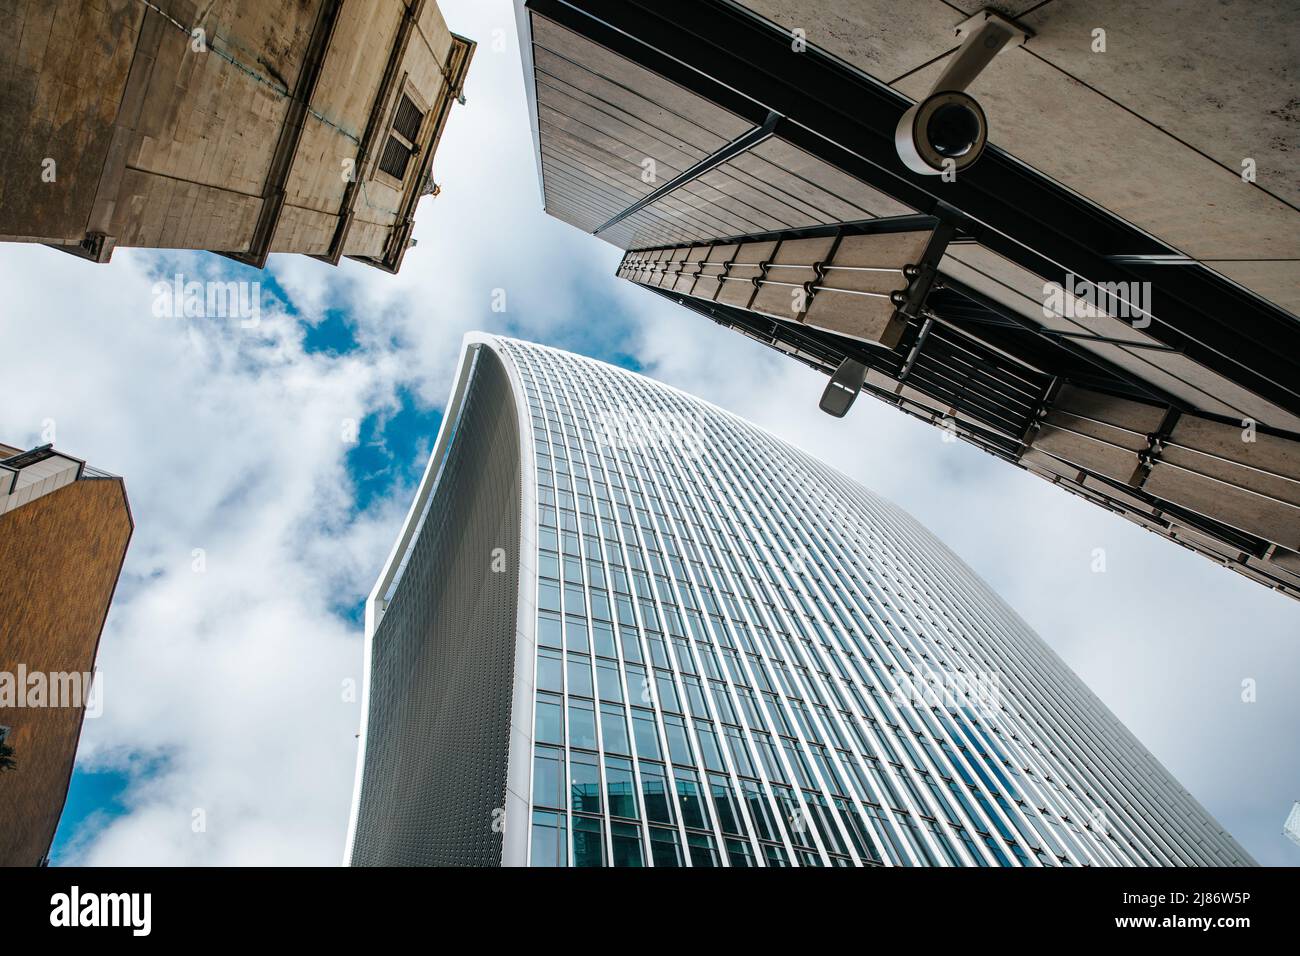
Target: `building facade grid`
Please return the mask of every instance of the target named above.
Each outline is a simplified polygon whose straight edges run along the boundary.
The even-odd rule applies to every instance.
[[[637,375],[547,348],[494,338],[495,347],[517,370],[529,408],[536,465],[538,571],[529,861],[532,865],[964,865],[1001,866],[1230,864],[1250,859],[1033,633],[940,543],[902,512],[804,454],[723,411]]]

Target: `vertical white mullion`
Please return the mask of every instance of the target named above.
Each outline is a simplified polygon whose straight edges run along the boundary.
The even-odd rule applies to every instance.
[[[901,714],[901,707],[897,701],[897,686],[893,688],[881,688],[887,691],[885,698],[885,706],[889,707],[893,720],[883,719],[882,734],[888,732],[888,725],[895,722],[904,733],[911,734],[910,726]],[[889,635],[888,640],[907,647],[915,653],[915,647],[911,639],[905,636],[910,632],[890,609],[882,608],[880,614],[888,614],[897,632]],[[947,829],[947,823],[941,810],[932,796],[925,793],[925,789],[905,767],[903,772],[916,787],[917,792],[921,793],[923,800],[935,803],[932,814],[942,829]],[[873,647],[873,651],[882,659],[888,658],[893,660],[895,666],[912,666],[918,669],[925,669],[926,665],[922,663],[914,665],[890,651],[882,637],[879,647]],[[936,859],[943,859],[944,855],[928,831],[922,825],[921,815],[909,800],[909,809],[913,818],[918,823],[918,831],[922,833],[927,843],[936,855]],[[936,774],[937,770],[925,748],[914,745],[918,751],[920,761],[930,774]],[[971,821],[960,801],[955,804],[957,812],[965,818],[968,826],[971,826]],[[902,776],[886,761],[881,771],[897,776]],[[986,821],[985,826],[994,838],[998,839],[997,828],[991,825],[991,821]],[[908,788],[903,788],[902,794],[906,800],[912,796]],[[969,853],[960,840],[956,840],[955,846],[961,846],[961,852]],[[874,712],[878,721],[885,717],[884,711]],[[864,699],[873,700],[874,696],[868,690],[864,694]],[[924,728],[928,726],[926,718],[921,716],[920,722]],[[801,580],[797,584],[808,590],[808,584]],[[972,771],[972,776],[978,779],[973,766],[968,766],[968,770]],[[960,786],[959,774],[952,773],[953,778],[958,780]],[[980,813],[983,809],[976,804],[975,810]],[[831,595],[824,595],[828,602],[832,600]],[[923,708],[914,707],[919,713]],[[1032,860],[1032,853],[1025,854]],[[902,748],[907,758],[906,748]],[[923,660],[917,655],[917,661]],[[995,862],[990,856],[990,862]],[[930,808],[928,802],[925,807]],[[990,809],[994,808],[991,802]],[[977,846],[980,841],[976,840]]]
[[[746,653],[742,647],[739,651],[739,658],[755,689],[755,699],[757,704],[764,712],[778,758],[786,769],[789,778],[792,782],[790,787],[809,822],[814,843],[826,864],[830,863],[829,854],[824,846],[801,788],[797,782],[798,776],[793,773],[789,759],[779,741],[780,734],[775,733],[775,726],[768,711],[768,706],[758,685],[753,679],[752,669],[746,659]],[[797,739],[808,756],[810,769],[824,797],[830,798],[831,794],[821,777],[820,769],[816,765],[816,761],[811,758],[811,750],[804,736],[802,728],[789,705],[781,681],[777,678],[774,682],[777,696],[788,716],[788,722],[794,727]],[[744,601],[737,601],[742,609],[742,614],[751,630],[753,640],[758,649],[758,653],[770,672],[775,676],[775,670],[765,648],[758,638],[755,622],[749,609],[744,607]],[[840,825],[851,859],[856,859],[857,855],[852,842],[839,819],[839,814],[834,807],[832,799],[829,808],[830,819]],[[734,496],[729,486],[725,491],[725,495],[735,508]],[[712,504],[702,497],[701,501],[707,508]],[[712,478],[712,469],[706,467],[705,471]],[[714,478],[715,487],[723,483]],[[747,547],[743,543],[738,546],[744,551]],[[716,518],[716,502],[713,503]],[[744,535],[736,535],[740,540]]]
[[[1038,673],[1038,669],[1024,660],[1017,649],[1008,647],[1001,642],[999,629],[991,624],[980,602],[976,601],[964,581],[953,578],[949,566],[953,562],[945,555],[936,553],[926,543],[917,539],[905,522],[892,521],[881,506],[870,500],[871,511],[892,528],[893,532],[902,539],[910,540],[916,548],[937,558],[931,564],[934,574],[948,580],[950,587],[935,594],[935,600],[946,607],[952,620],[964,620],[970,628],[966,644],[944,644],[958,654],[973,658],[972,646],[989,653],[983,644],[983,640],[993,640],[1000,648],[997,658],[999,668],[1013,675],[1017,674],[1019,666]],[[1056,722],[1050,710],[1035,706],[1034,697],[1025,699],[1029,709],[1055,727]],[[897,551],[898,541],[882,537],[881,544],[893,557],[896,563],[900,561]],[[962,593],[968,600],[959,604],[949,599],[952,593]],[[1089,841],[1080,835],[1076,841],[1082,847],[1088,847]],[[1053,768],[1053,775],[1064,776],[1064,768]],[[1033,687],[1033,681],[1021,676],[1026,688]],[[862,490],[854,488],[853,492],[862,499]],[[1066,731],[1063,735],[1067,741],[1074,738]],[[979,625],[973,624],[973,619],[979,619]],[[1078,684],[1077,680],[1066,684]]]
[[[903,847],[904,853],[914,864],[919,865],[922,863],[912,852],[909,842],[904,834],[898,829],[894,820],[891,814],[883,814],[886,820],[877,822],[882,822],[887,826],[891,826],[900,838],[898,842],[899,846]],[[821,779],[820,770],[815,767],[815,760],[813,771],[819,781],[824,796],[831,797],[829,790]],[[799,727],[797,719],[793,720],[794,725],[795,724],[799,739],[811,756],[811,751],[808,747],[801,729]],[[864,821],[870,818],[865,808],[857,798],[855,794],[850,794],[850,799],[854,800],[863,814]],[[839,814],[835,809],[832,801],[831,812],[833,820],[839,820]],[[906,801],[909,796],[905,788],[900,788],[900,793]],[[791,640],[797,642],[797,638],[794,636],[796,632],[794,628],[789,628],[791,636]],[[888,850],[892,847],[886,846],[881,846],[882,855],[886,855]],[[784,690],[779,688],[779,680],[778,682],[778,692],[784,701]],[[887,802],[882,799],[879,803],[883,808],[887,806]],[[762,494],[758,489],[754,489],[755,496],[758,496]],[[779,633],[775,627],[770,629],[774,635]],[[881,770],[888,772],[888,765],[886,761],[885,767]],[[892,861],[886,858],[884,862],[892,865]],[[848,840],[848,846],[852,849],[852,841]],[[851,850],[852,855],[856,857],[856,852]],[[763,650],[764,657],[766,660],[766,652]],[[841,823],[841,828],[844,829],[845,825]],[[834,752],[834,746],[829,749]],[[915,816],[915,810],[913,807],[913,813]],[[864,695],[865,698],[871,695]],[[847,836],[847,832],[842,835]],[[795,790],[799,789],[796,785]]]
[[[739,726],[743,736],[748,744],[751,756],[759,779],[767,794],[769,808],[773,813],[773,819],[778,820],[780,816],[779,809],[779,803],[776,799],[772,783],[768,776],[766,768],[752,739],[752,733],[746,721],[742,720]],[[791,864],[795,866],[799,865],[793,844],[789,838],[787,827],[778,823],[778,831]],[[732,696],[736,711],[739,716],[744,717],[744,708],[740,705],[739,696],[736,692],[730,673],[723,662],[722,671],[724,680]],[[742,666],[750,677],[752,684],[752,674],[744,657],[744,651],[740,651],[739,658]],[[784,754],[777,747],[777,758],[785,765]],[[772,723],[770,715],[765,713],[765,718],[770,729]],[[715,647],[723,648],[715,632]],[[760,708],[765,707],[760,693],[757,697]],[[712,532],[706,530],[706,536],[715,537]],[[713,626],[711,619],[707,625],[712,632]],[[720,588],[715,587],[714,590],[720,593]],[[790,770],[786,765],[787,774]],[[717,553],[722,554],[721,548]],[[795,792],[799,788],[794,787]],[[799,797],[800,803],[803,799]],[[764,866],[766,861],[764,857]]]
[[[708,797],[708,772],[703,762],[694,717],[690,711],[689,702],[673,642],[665,624],[663,636],[669,657],[669,668],[675,691],[682,706],[683,719],[688,732],[688,741],[697,758],[695,765],[701,788],[700,796],[710,820],[710,828],[713,832],[721,865],[729,867],[730,863],[726,856],[725,840],[717,820],[717,813],[711,809]],[[663,622],[667,621],[663,603],[657,590],[653,569],[649,569],[648,575],[650,582],[651,599]],[[632,466],[644,497],[648,494],[647,489],[651,487],[661,490],[658,482],[648,482],[637,467],[633,456]],[[681,596],[672,574],[668,573],[669,586],[677,598],[677,606],[682,608]],[[661,540],[665,535],[663,528],[655,528]],[[648,509],[652,524],[654,520],[654,509]],[[688,632],[686,639],[691,640]]]

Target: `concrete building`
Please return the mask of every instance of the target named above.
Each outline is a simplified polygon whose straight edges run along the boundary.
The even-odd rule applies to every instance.
[[[1213,8],[1188,0],[1134,4],[1116,0],[898,0],[699,0],[695,2],[517,0],[517,13],[545,211],[626,251],[617,274],[831,376],[820,407],[840,417],[864,391],[1270,587],[1300,597],[1300,178],[1296,174],[1296,11],[1288,0],[1230,0]]]
[[[471,332],[437,441],[404,527],[367,602],[363,718],[347,854],[352,865],[715,866],[968,866],[1239,865],[1253,861],[1065,665],[970,569],[907,514],[792,446],[714,406],[625,370],[542,346]]]
[[[8,132],[0,148],[0,240],[46,243],[98,262],[107,262],[115,246],[212,250],[261,268],[271,252],[303,253],[336,264],[343,255],[395,273],[408,247],[418,200],[433,190],[431,164],[453,103],[460,95],[475,44],[450,32],[433,0],[304,0],[290,4],[229,0],[103,0],[30,0],[0,7],[0,111]]]
[[[133,526],[123,480],[95,470],[47,445],[24,452],[0,444],[0,737],[13,754],[14,767],[0,770],[0,866],[34,866],[46,859],[63,809],[86,707],[100,708],[104,699],[91,694],[91,680],[101,631],[118,579]]]

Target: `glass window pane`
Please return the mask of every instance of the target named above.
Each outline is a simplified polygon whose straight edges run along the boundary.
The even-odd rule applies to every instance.
[[[597,620],[592,626],[592,631],[595,653],[601,656],[613,658],[617,656],[616,645],[612,626]]]
[[[535,811],[533,815],[531,850],[531,865],[538,867],[554,867],[566,865],[565,853],[567,842],[565,835],[565,815],[558,813]]]
[[[553,584],[549,584],[543,581],[539,585],[538,605],[540,609],[558,612],[560,609],[560,591],[558,586]]]
[[[643,763],[639,764],[646,819],[652,822],[673,823],[667,780],[664,770],[660,765]]]
[[[538,615],[538,644],[547,647],[558,648],[562,647],[561,638],[561,624],[558,616],[543,614]]]
[[[664,716],[664,726],[672,761],[681,764],[690,764],[694,763],[683,720],[679,717],[668,715]]]
[[[563,679],[561,655],[556,651],[544,648],[540,648],[538,652],[537,669],[537,685],[538,689],[559,693],[563,692]]]
[[[594,755],[574,752],[570,757],[570,779],[573,808],[575,812],[601,813],[600,777],[597,759]]]
[[[566,618],[565,625],[566,646],[569,651],[575,653],[586,654],[590,652],[587,625],[584,618],[570,616]]]
[[[661,755],[654,719],[652,712],[634,708],[632,712],[635,740],[638,756],[650,759],[659,759]]]
[[[661,707],[664,711],[681,712],[681,707],[679,703],[674,684],[670,674],[660,671],[656,671],[656,688],[659,696]]]
[[[751,847],[747,841],[728,839],[726,843],[728,858],[731,866],[748,868],[756,865]]]
[[[696,722],[696,729],[701,751],[702,760],[705,768],[714,771],[721,771],[725,770],[716,734],[711,725],[703,722]]]
[[[763,791],[761,786],[758,782],[745,780],[742,784],[745,799],[758,836],[762,840],[780,840],[770,805]]]
[[[538,573],[542,578],[558,578],[559,574],[559,566],[558,555],[549,553],[543,552],[539,555]]]
[[[594,750],[597,744],[594,710],[593,706],[590,702],[578,700],[571,700],[568,707],[570,740],[570,746]]]
[[[573,817],[573,835],[574,867],[595,867],[604,866],[603,847],[603,836],[600,819],[581,817]]]
[[[601,720],[604,749],[608,752],[631,754],[626,721],[622,707],[615,705],[606,704],[601,706]]]
[[[620,627],[619,636],[622,647],[624,661],[640,663],[643,659],[635,627]]]
[[[586,697],[593,697],[592,675],[590,661],[587,657],[571,654],[568,658],[568,675],[569,681],[568,690],[570,694]]]
[[[537,805],[562,809],[566,807],[564,792],[564,763],[563,750],[547,747],[537,747],[534,760],[533,801]]]
[[[676,831],[655,827],[650,827],[650,835],[651,851],[654,867],[679,867],[684,866]]]
[[[698,778],[694,772],[677,768],[674,772],[678,801],[684,825],[689,828],[708,829],[709,825],[708,815],[703,801]]]
[[[788,856],[784,848],[778,845],[764,844],[763,850],[769,867],[789,867],[790,864]]]
[[[634,819],[638,817],[635,782],[630,761],[617,758],[606,758],[606,779],[609,798],[609,811],[611,815]]]
[[[563,712],[558,700],[544,698],[539,694],[536,707],[536,716],[535,739],[538,743],[564,744],[563,717]]]
[[[613,865],[617,867],[644,867],[640,829],[637,825],[621,823],[611,823],[612,837],[611,844],[613,859]]]
[[[687,838],[693,867],[716,867],[720,865],[712,836],[704,834],[688,833]]]
[[[726,833],[745,835],[746,830],[736,800],[728,779],[722,776],[710,774],[709,782],[712,799],[719,826]]]
[[[600,696],[602,700],[621,702],[623,698],[619,669],[616,662],[600,660],[597,664],[598,677]]]

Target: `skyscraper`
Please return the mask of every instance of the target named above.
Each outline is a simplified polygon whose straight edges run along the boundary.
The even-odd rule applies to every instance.
[[[102,687],[91,688],[99,639],[134,526],[122,479],[95,470],[48,445],[24,451],[0,444],[0,739],[12,763],[0,767],[0,866],[36,866],[46,858],[63,809],[84,717],[103,707]]]
[[[128,0],[78,4],[34,0],[0,7],[0,114],[11,134],[0,148],[0,241],[41,242],[97,262],[107,262],[116,246],[212,250],[261,268],[271,252],[303,253],[336,265],[343,256],[395,273],[409,246],[418,199],[432,191],[431,164],[453,104],[460,97],[475,43],[450,33],[434,0],[302,0],[293,4],[219,0],[157,3]]]
[[[1249,864],[1250,858],[1038,637],[955,556],[906,514],[799,450],[716,407],[633,373],[545,347],[473,332],[468,336],[440,435],[403,530],[367,603],[364,714],[347,854],[351,864],[708,866],[861,865],[1017,866]]]
[[[879,399],[1269,587],[1300,599],[1300,305],[1293,261],[1300,255],[1300,190],[1287,140],[1294,5],[1285,0],[1238,3],[1216,32],[1173,28],[1200,9],[1187,1],[1001,4],[947,0],[858,0],[852,3],[749,0],[515,0],[542,204],[549,214],[626,251],[617,275],[830,376],[820,407],[842,417],[860,392]],[[1194,72],[1163,69],[1174,59],[1197,63]]]

